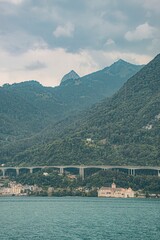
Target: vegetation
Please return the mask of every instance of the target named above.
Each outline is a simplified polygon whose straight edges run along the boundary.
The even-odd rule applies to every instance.
[[[126,84],[112,97],[93,107],[77,119],[69,122],[67,126],[63,127],[63,122],[59,125],[58,130],[62,127],[63,131],[55,131],[55,136],[46,143],[29,148],[25,151],[16,154],[10,163],[11,164],[25,165],[46,164],[52,165],[65,164],[91,164],[130,165],[160,165],[160,86],[160,54],[158,56],[133,77],[128,80]]]
[[[0,163],[13,166],[17,165],[21,166],[42,165],[78,165],[83,164],[87,165],[91,164],[100,165],[160,165],[160,58],[160,54],[157,57],[127,81],[121,89],[114,95],[93,106],[85,112],[83,112],[75,117],[71,113],[81,103],[75,103],[81,98],[83,88],[78,88],[82,90],[79,96],[77,92],[69,99],[69,90],[76,88],[78,85],[66,81],[60,86],[61,90],[49,88],[45,88],[36,82],[24,83],[10,86],[6,85],[0,89],[0,97],[2,100],[0,110],[0,146],[1,150],[0,155]],[[23,184],[36,184],[44,189],[43,195],[47,190],[50,186],[56,189],[53,193],[57,196],[68,195],[84,195],[95,196],[97,189],[102,186],[110,186],[114,179],[117,186],[126,188],[130,187],[134,190],[142,190],[146,193],[160,193],[160,178],[157,176],[137,174],[136,176],[129,176],[126,172],[108,171],[91,172],[87,172],[84,182],[81,178],[72,179],[65,175],[61,176],[56,172],[49,172],[49,175],[45,176],[42,171],[32,174],[26,173],[15,177],[11,178]],[[119,69],[117,65],[113,65],[110,69],[105,69],[101,72],[97,73],[100,78],[102,73],[111,73],[112,68]],[[79,84],[85,88],[84,80]],[[61,97],[65,91],[63,102]],[[82,104],[78,111],[85,106]],[[98,101],[98,97],[91,102]],[[64,116],[69,116],[63,120]],[[87,84],[91,83],[90,79]],[[94,74],[92,80],[94,81]],[[81,81],[77,79],[74,81]]]
[[[31,185],[35,184],[44,189],[48,189],[48,187],[52,187],[60,190],[56,190],[56,196],[65,195],[80,195],[84,194],[85,196],[84,190],[90,190],[92,196],[95,195],[95,190],[103,186],[108,186],[109,188],[114,181],[118,187],[128,188],[131,187],[135,191],[141,190],[144,193],[160,193],[160,179],[158,176],[150,175],[143,175],[131,176],[124,172],[119,171],[119,172],[111,170],[106,171],[102,170],[94,173],[90,172],[86,176],[84,182],[78,176],[77,179],[70,179],[67,174],[62,176],[55,172],[50,172],[48,176],[43,176],[43,171],[32,174],[24,174],[12,179],[13,179],[22,184],[27,184]]]
[[[7,84],[0,88],[0,97],[1,101],[0,108],[0,163],[17,164],[23,162],[31,164],[31,162],[38,162],[39,156],[35,157],[39,150],[36,150],[32,155],[32,146],[36,149],[37,145],[42,145],[52,141],[62,134],[69,132],[66,128],[66,126],[72,126],[76,124],[75,118],[70,117],[76,114],[83,109],[84,109],[99,101],[105,97],[110,96],[122,86],[122,85],[128,78],[136,73],[136,72],[143,67],[130,64],[121,60],[115,63],[111,66],[99,71],[78,79],[69,79],[59,86],[54,88],[48,87],[44,87],[36,81],[25,82],[11,85]],[[26,154],[31,156],[32,160],[26,160],[29,158],[24,156],[24,160],[20,157],[26,149],[29,149]],[[44,152],[43,161],[49,161],[46,158]]]

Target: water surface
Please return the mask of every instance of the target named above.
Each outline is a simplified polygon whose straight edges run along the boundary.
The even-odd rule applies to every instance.
[[[70,197],[57,198],[37,197],[0,197],[0,240],[53,240],[90,240],[126,240],[130,239],[135,240],[160,240],[160,200],[142,199],[108,199],[92,198]]]

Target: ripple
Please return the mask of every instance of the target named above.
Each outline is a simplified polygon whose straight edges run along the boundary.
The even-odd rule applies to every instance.
[[[112,240],[126,240],[130,239],[137,240],[160,240],[160,228],[159,224],[160,220],[160,201],[148,199],[110,199],[65,197],[63,198],[28,197],[20,198],[16,197],[6,198],[0,198],[0,240],[27,240],[31,239],[36,240],[69,240],[85,240],[89,239],[96,240],[105,240],[103,239]]]

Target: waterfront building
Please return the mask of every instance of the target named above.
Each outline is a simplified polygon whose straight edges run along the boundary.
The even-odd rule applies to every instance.
[[[98,191],[98,197],[102,197],[117,198],[132,198],[134,197],[135,193],[131,188],[126,189],[124,188],[117,188],[115,183],[112,183],[111,187],[101,187]]]
[[[23,190],[23,186],[21,184],[17,184],[14,182],[10,182],[8,187],[1,187],[0,190],[0,195],[19,195],[21,194]]]
[[[0,196],[11,196],[13,195],[18,196],[23,195],[27,195],[32,192],[35,193],[39,192],[43,189],[41,188],[36,185],[26,185],[18,184],[15,182],[9,182],[8,185],[8,187],[0,186]]]

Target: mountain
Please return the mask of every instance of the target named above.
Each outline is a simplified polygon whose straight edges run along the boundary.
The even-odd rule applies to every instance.
[[[28,136],[33,133],[37,132],[47,124],[54,121],[55,122],[59,120],[63,112],[66,112],[62,102],[60,98],[54,94],[53,89],[44,87],[36,81],[28,81],[30,82],[25,82],[17,84],[9,85],[7,84],[0,88],[0,97],[1,101],[0,108],[0,113],[1,125],[0,138],[3,134],[5,138],[20,138],[24,136]]]
[[[118,72],[115,71],[112,66],[103,70],[94,73],[81,78],[72,70],[71,72],[63,77],[60,86],[53,88],[49,87],[45,87],[36,81],[31,81],[19,83],[11,85],[7,84],[0,88],[0,95],[1,103],[0,108],[1,126],[0,139],[4,133],[4,139],[10,135],[14,137],[21,135],[24,136],[28,136],[45,128],[48,124],[57,122],[62,119],[70,115],[72,115],[88,107],[104,98],[114,93],[122,83],[126,81],[128,77],[132,75],[142,67],[127,63],[123,63],[119,68]],[[118,62],[112,65],[119,65]],[[110,68],[113,70],[110,72]]]
[[[64,128],[71,122],[70,116],[74,116],[92,105],[111,95],[122,86],[122,85],[127,79],[143,67],[141,66],[134,65],[121,60],[108,67],[95,73],[92,73],[81,78],[67,79],[57,87],[45,87],[36,81],[35,80],[10,85],[6,84],[2,87],[0,87],[0,97],[1,101],[0,108],[0,150],[1,148],[0,157],[2,162],[14,157],[18,153],[32,146],[48,141],[58,134],[58,132],[62,133]],[[57,124],[60,120],[64,123]],[[71,71],[71,75],[77,75]],[[66,121],[66,117],[70,119]],[[61,120],[65,119],[64,122]]]
[[[70,72],[63,76],[62,80],[61,80],[60,84],[64,84],[65,82],[65,85],[67,81],[68,83],[68,80],[75,80],[81,77],[73,70],[70,71]]]
[[[14,163],[19,164],[51,164],[95,164],[142,165],[160,165],[160,87],[160,53],[148,64],[136,74],[128,80],[118,92],[112,97],[98,104],[83,114],[80,118],[73,122],[58,136],[48,143],[40,146],[36,146],[18,154],[14,158]]]
[[[85,109],[107,97],[109,97],[113,95],[128,79],[139,71],[143,66],[131,64],[122,60],[119,60],[110,66],[96,72],[92,73],[80,78],[73,79],[69,79],[65,81],[59,86],[54,89],[54,93],[58,95],[62,99],[69,109],[70,113],[80,111]]]

